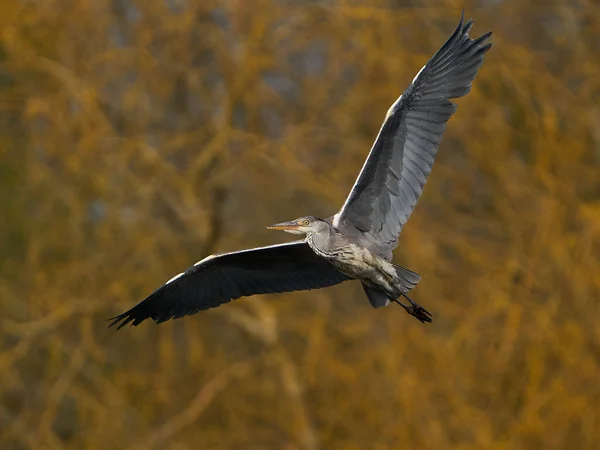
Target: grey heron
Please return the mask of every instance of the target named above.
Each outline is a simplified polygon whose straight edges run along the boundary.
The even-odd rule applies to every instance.
[[[372,307],[379,308],[395,302],[422,322],[431,322],[431,314],[407,296],[420,280],[421,276],[392,262],[392,253],[398,244],[398,237],[416,205],[431,169],[446,123],[458,107],[449,100],[465,96],[469,91],[491,43],[486,43],[491,31],[475,39],[468,36],[473,24],[471,20],[464,22],[462,15],[459,24],[451,36],[418,73],[406,90],[391,106],[354,185],[341,209],[334,215],[325,219],[309,216],[273,225],[269,229],[304,235],[304,239],[280,244],[209,256],[176,276],[131,309],[109,320],[120,328],[128,324],[136,326],[150,317],[157,323],[194,314],[244,296],[324,288],[350,280],[360,280]]]

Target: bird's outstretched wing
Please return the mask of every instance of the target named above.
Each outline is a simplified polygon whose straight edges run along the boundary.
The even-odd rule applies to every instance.
[[[203,310],[219,306],[239,297],[257,294],[276,293],[323,288],[343,282],[349,279],[337,270],[326,260],[316,255],[304,240],[276,245],[245,250],[207,257],[184,272],[174,277],[148,297],[128,311],[111,319],[111,326],[119,324],[117,330],[130,323],[137,326],[146,319],[151,318],[158,323],[196,313]]]
[[[403,94],[391,107],[360,173],[343,207],[334,217],[334,226],[346,223],[368,235],[374,243],[386,249],[389,254],[397,245],[398,236],[414,209],[431,169],[446,123],[458,106],[448,100],[464,96],[470,91],[473,81],[491,44],[484,44],[491,32],[473,40],[468,35],[473,23],[470,19],[464,24],[462,16],[460,23],[450,38],[420,71]]]

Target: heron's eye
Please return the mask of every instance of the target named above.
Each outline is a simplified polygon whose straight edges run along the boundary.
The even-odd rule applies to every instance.
[[[309,225],[309,221],[307,220],[303,220],[302,223],[303,226],[307,226]]]

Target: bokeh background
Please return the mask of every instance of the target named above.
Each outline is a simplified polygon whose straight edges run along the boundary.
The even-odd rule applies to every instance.
[[[558,449],[600,449],[600,176],[600,6],[587,0],[347,1],[220,0],[5,0],[0,2],[0,448],[5,449]],[[425,193],[401,237],[395,260],[424,276],[413,296],[434,314],[434,323],[425,326],[395,307],[372,310],[360,286],[353,282],[321,291],[244,298],[215,310],[156,326],[151,322],[115,333],[104,321],[138,302],[173,275],[210,253],[279,242],[290,236],[264,230],[268,224],[308,214],[329,217],[344,202],[389,106],[456,27],[462,7],[476,22],[472,36],[493,29],[493,44],[472,90],[450,122]]]

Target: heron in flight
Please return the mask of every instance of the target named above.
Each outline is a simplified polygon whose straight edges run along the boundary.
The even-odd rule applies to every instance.
[[[390,108],[361,171],[342,208],[334,216],[324,219],[308,216],[273,225],[266,228],[305,236],[303,240],[209,256],[174,277],[144,300],[129,310],[113,318],[110,326],[138,325],[150,317],[157,323],[194,314],[244,296],[325,288],[350,280],[360,280],[371,306],[378,308],[395,302],[421,322],[431,322],[431,314],[411,299],[407,294],[420,280],[420,275],[391,262],[392,252],[397,246],[399,234],[413,211],[429,175],[446,123],[458,107],[449,100],[467,95],[491,43],[486,43],[491,31],[473,40],[468,34],[474,23],[470,20],[464,22],[462,15],[460,23],[452,35],[418,73],[409,86]]]

